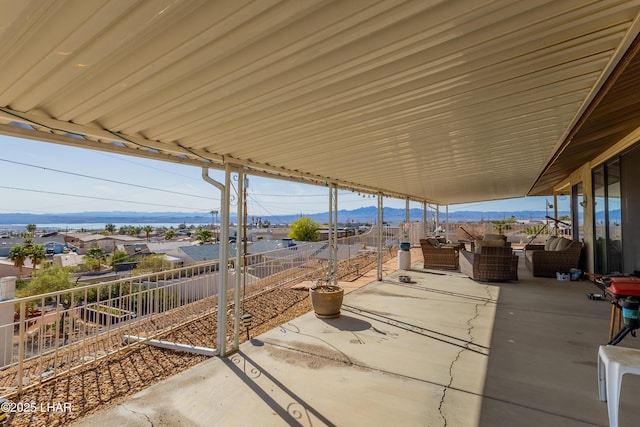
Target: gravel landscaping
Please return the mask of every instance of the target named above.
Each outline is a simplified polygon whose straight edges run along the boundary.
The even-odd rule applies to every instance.
[[[166,378],[179,373],[207,359],[208,357],[189,353],[158,348],[147,345],[139,344],[132,346],[125,346],[105,359],[86,364],[71,372],[42,383],[39,387],[27,390],[21,397],[10,399],[14,403],[20,403],[25,411],[12,413],[6,426],[66,426],[92,413],[126,400],[128,396],[140,391]],[[258,292],[254,289],[247,288],[247,297],[243,303],[244,312],[253,314],[251,336],[256,336],[309,312],[311,307],[307,291],[289,288],[296,283],[287,283],[286,286],[279,286]],[[159,339],[212,348],[216,347],[216,313],[212,309],[208,314],[183,324],[178,328],[163,335]],[[377,264],[373,258],[370,263],[359,263],[358,276],[376,268]],[[356,279],[356,273],[346,269],[338,275],[345,281]],[[240,343],[246,340],[245,329],[240,326]],[[229,327],[231,331],[233,319],[229,319]],[[390,259],[392,255],[387,253],[384,260]],[[215,306],[214,301],[209,301],[211,307]]]

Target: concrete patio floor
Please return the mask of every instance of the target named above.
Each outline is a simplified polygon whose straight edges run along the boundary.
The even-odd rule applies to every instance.
[[[338,319],[319,320],[311,312],[243,344],[239,352],[226,358],[213,358],[131,397],[125,402],[79,421],[76,426],[283,426],[287,425],[314,426],[608,426],[606,403],[597,400],[597,346],[608,341],[610,303],[588,299],[584,293],[598,290],[588,281],[570,282],[533,278],[522,267],[518,283],[477,283],[458,273],[428,272],[418,260],[409,271],[397,270],[379,282],[375,280],[345,296],[342,314]],[[640,378],[626,375],[621,394],[620,426],[639,425],[640,409],[636,397],[640,392]],[[619,345],[640,348],[639,340],[629,336]],[[410,274],[412,283],[399,283],[399,274]]]

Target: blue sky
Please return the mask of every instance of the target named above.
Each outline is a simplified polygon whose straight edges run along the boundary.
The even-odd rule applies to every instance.
[[[93,211],[183,212],[207,212],[220,208],[220,198],[218,190],[203,181],[200,168],[54,144],[4,136],[0,136],[0,213],[53,213]],[[249,176],[248,211],[250,216],[265,216],[285,214],[310,214],[328,211],[328,188],[271,179]],[[461,210],[498,211],[545,210],[545,198],[525,198],[450,206],[450,212]],[[339,191],[339,208],[348,210],[377,205],[376,197],[345,191]],[[384,198],[384,207],[405,208],[404,200]],[[223,172],[211,169],[210,176],[222,182],[224,178]],[[410,203],[412,208],[421,206],[417,203]]]

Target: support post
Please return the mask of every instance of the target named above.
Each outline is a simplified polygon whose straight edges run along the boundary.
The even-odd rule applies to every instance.
[[[405,200],[405,222],[410,222],[410,199],[407,197]]]
[[[553,198],[554,200],[554,206],[553,210],[554,214],[553,216],[557,221],[558,217],[558,198],[556,193],[554,192]],[[558,237],[558,223],[559,222],[555,221],[554,228],[554,235]]]
[[[410,200],[407,196],[405,199],[405,222],[406,224],[410,224]],[[409,240],[407,241],[411,242],[411,234],[409,234],[408,238]],[[404,230],[401,230],[401,231],[404,237]],[[411,232],[411,228],[409,228],[409,233],[412,233]]]
[[[337,246],[337,216],[338,208],[337,193],[338,195],[337,186],[335,183],[331,183],[329,190],[329,259],[329,271],[328,284],[332,286],[337,286],[337,271],[338,267],[337,254],[338,249]]]
[[[425,200],[424,202],[422,202],[423,207],[422,212],[422,217],[423,229],[420,238],[424,238],[423,239],[427,237],[428,227],[427,223],[428,215],[427,216],[428,208],[428,204]]]
[[[449,216],[448,205],[445,206],[446,211],[445,220],[445,239],[448,243],[449,239]]]
[[[383,273],[382,268],[383,233],[383,197],[382,193],[378,193],[378,207],[377,211],[378,217],[378,229],[377,244],[378,248],[377,253],[377,280],[382,282],[382,277]]]
[[[241,311],[240,290],[243,280],[246,280],[246,245],[245,243],[246,235],[245,231],[246,227],[246,185],[244,171],[241,167],[238,171],[238,188],[237,186],[238,200],[242,196],[243,200],[237,204],[238,229],[236,243],[235,277],[234,298],[234,317],[233,332],[234,336],[233,351],[239,350],[239,332]]]
[[[226,346],[226,293],[228,286],[228,280],[229,228],[230,190],[230,166],[228,163],[225,168],[225,184],[222,184],[209,177],[207,168],[202,168],[202,176],[204,180],[217,188],[221,191],[220,241],[218,285],[218,302],[217,325],[217,345],[216,354],[224,357]]]
[[[26,335],[26,303],[24,299],[20,303],[20,308],[19,333],[18,352],[18,356],[17,391],[18,395],[22,394],[24,382],[24,361],[25,357]]]
[[[222,221],[223,227],[221,231],[220,262],[220,276],[221,278],[218,291],[217,335],[217,346],[219,356],[226,356],[227,326],[227,317],[226,312],[228,284],[229,254],[229,237],[230,215],[230,188],[231,168],[228,163],[225,168],[225,182],[223,196],[223,202],[224,208],[222,211]]]

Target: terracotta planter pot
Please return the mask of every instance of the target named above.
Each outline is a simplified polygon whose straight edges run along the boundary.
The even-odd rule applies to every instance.
[[[319,286],[314,289],[310,288],[310,297],[313,308],[317,317],[322,319],[335,318],[339,316],[344,294],[344,289],[340,287],[335,287],[329,288],[326,286]]]

